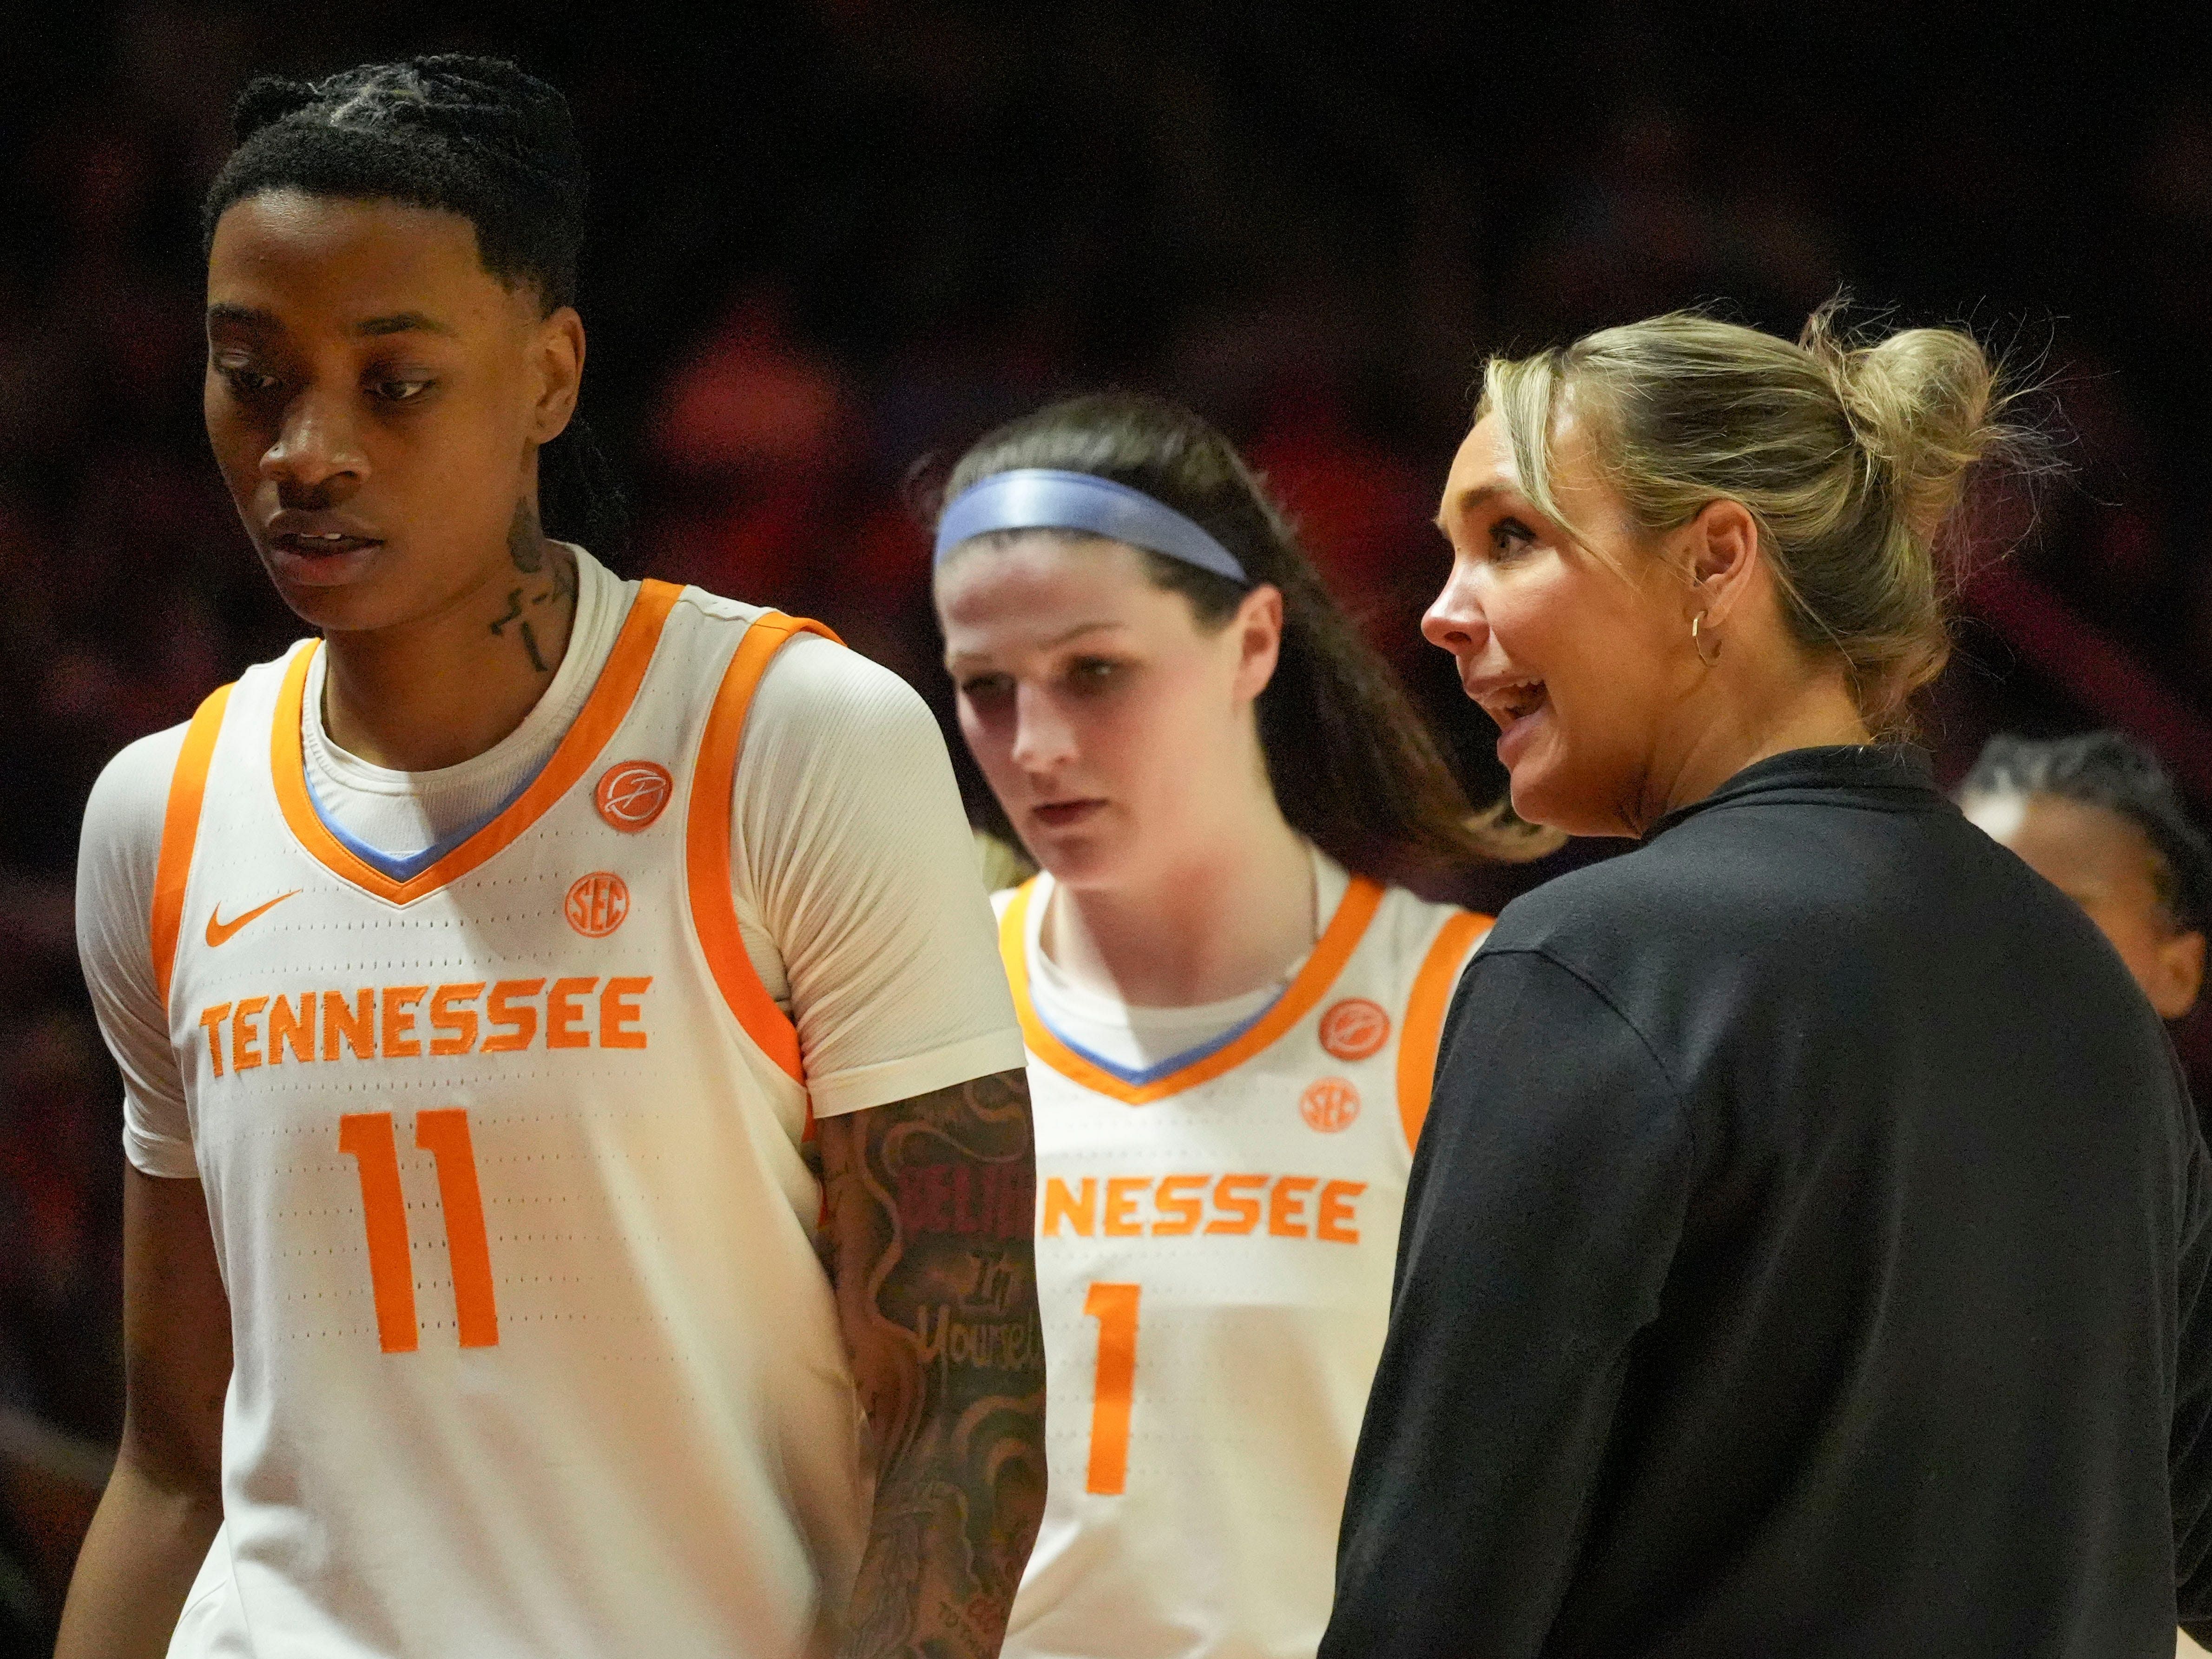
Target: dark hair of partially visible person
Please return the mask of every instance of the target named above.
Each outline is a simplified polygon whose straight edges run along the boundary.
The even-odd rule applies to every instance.
[[[511,290],[529,285],[546,313],[574,303],[588,185],[583,153],[567,101],[558,89],[505,60],[449,53],[356,67],[313,82],[258,76],[240,94],[232,116],[237,147],[210,186],[202,208],[204,255],[224,211],[241,200],[276,190],[358,201],[385,201],[455,215],[472,223],[483,269]],[[550,537],[582,543],[603,558],[618,554],[627,538],[627,505],[610,465],[580,416],[540,453],[540,520]]]
[[[1284,594],[1284,623],[1277,668],[1256,705],[1260,739],[1275,799],[1290,824],[1347,868],[1373,875],[1405,875],[1480,860],[1522,861],[1553,849],[1558,838],[1522,823],[1502,805],[1477,815],[1396,677],[1328,594],[1285,512],[1223,435],[1194,413],[1164,399],[1113,392],[1066,399],[998,428],[974,445],[952,468],[932,516],[972,484],[1004,471],[1036,467],[1086,473],[1136,489],[1199,524],[1237,558],[1255,586],[1271,583]],[[1228,624],[1250,586],[1162,554],[1139,550],[1152,582],[1187,598],[1201,628],[1213,632]],[[1014,832],[987,790],[984,830],[1011,842]],[[1022,532],[995,532],[979,540],[1001,542]]]
[[[2170,919],[2180,932],[2212,932],[2212,843],[2191,819],[2169,776],[2152,752],[2117,731],[2100,730],[2049,740],[2001,733],[1990,740],[1958,788],[1959,796],[2045,795],[2101,807],[2126,819],[2142,830],[2154,849],[2152,883]]]

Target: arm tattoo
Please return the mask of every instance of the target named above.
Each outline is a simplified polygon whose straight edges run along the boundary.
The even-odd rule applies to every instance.
[[[989,1659],[999,1652],[1014,1593],[1042,1517],[1044,1496],[1044,1365],[1033,1264],[1034,1164],[1026,1079],[1014,1071],[822,1121],[819,1130],[826,1183],[827,1243],[842,1320],[877,1447],[878,1480],[872,1528],[849,1611],[842,1658]]]

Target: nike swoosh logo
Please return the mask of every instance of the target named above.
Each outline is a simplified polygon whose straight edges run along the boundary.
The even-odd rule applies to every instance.
[[[296,895],[300,889],[279,896],[226,922],[221,921],[219,903],[211,910],[205,931],[206,942],[211,947],[217,947],[227,942],[240,929],[278,904]]]

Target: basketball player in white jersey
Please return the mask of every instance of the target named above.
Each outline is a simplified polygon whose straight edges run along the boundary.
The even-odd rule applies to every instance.
[[[510,64],[447,57],[356,70],[316,85],[257,82],[240,100],[240,145],[210,195],[207,428],[247,531],[283,596],[319,635],[211,696],[189,726],[135,744],[107,768],[88,811],[79,887],[84,968],[125,1081],[127,1426],[65,1609],[66,1659],[145,1656],[994,1655],[1042,1502],[1042,1359],[1030,1269],[1031,1164],[1022,1052],[943,744],[912,691],[805,624],[693,590],[628,581],[544,530],[584,356],[573,292],[584,180],[564,102]]]
[[[1001,941],[1028,1046],[1042,1198],[1037,1256],[1051,1400],[1047,1516],[1009,1627],[1008,1654],[1119,1659],[1312,1654],[1328,1615],[1338,1521],[1361,1413],[1387,1326],[1399,1213],[1448,996],[1486,921],[1376,878],[1383,860],[1466,860],[1486,851],[1456,786],[1394,680],[1328,597],[1277,508],[1221,437],[1187,411],[1146,399],[1104,396],[1056,405],[991,434],[956,466],[938,530],[937,599],[965,738],[1041,875],[1002,899]]]

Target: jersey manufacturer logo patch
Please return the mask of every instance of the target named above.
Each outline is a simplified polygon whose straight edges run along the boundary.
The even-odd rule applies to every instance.
[[[604,938],[617,930],[627,916],[630,903],[627,885],[620,876],[609,872],[595,872],[580,878],[568,890],[563,912],[571,927],[586,938]]]
[[[599,780],[594,792],[594,804],[601,817],[614,829],[629,834],[644,830],[659,817],[672,794],[673,781],[669,770],[654,762],[640,760],[621,762],[608,769]]]
[[[1299,1099],[1299,1112],[1309,1127],[1318,1133],[1333,1133],[1348,1127],[1358,1116],[1361,1103],[1358,1090],[1347,1079],[1326,1077],[1309,1086]]]
[[[228,941],[241,928],[302,890],[294,890],[270,900],[225,922],[220,919],[220,902],[211,908],[205,931],[206,944],[211,947],[218,947]]]
[[[1353,997],[1337,1001],[1322,1014],[1319,1025],[1319,1039],[1325,1050],[1333,1056],[1349,1062],[1366,1059],[1378,1052],[1387,1042],[1391,1028],[1389,1016],[1380,1005],[1369,999]]]

